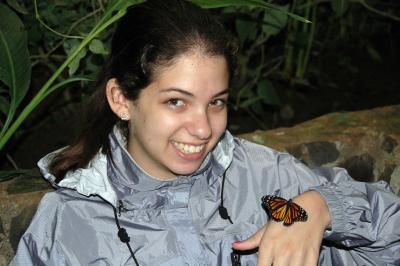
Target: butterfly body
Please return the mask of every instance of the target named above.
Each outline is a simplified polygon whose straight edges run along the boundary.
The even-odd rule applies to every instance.
[[[308,216],[305,210],[297,204],[291,200],[287,200],[278,196],[267,195],[262,198],[262,202],[268,211],[269,216],[276,221],[283,221],[284,226],[288,226],[292,224],[296,221],[307,221]]]

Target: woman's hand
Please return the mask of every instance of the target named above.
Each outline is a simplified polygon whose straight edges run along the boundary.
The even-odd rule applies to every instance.
[[[293,201],[305,209],[308,214],[308,220],[304,222],[296,222],[289,226],[284,226],[282,222],[276,222],[272,220],[265,225],[252,236],[246,240],[233,243],[233,249],[240,250],[247,250],[259,247],[258,266],[268,266],[272,265],[277,266],[317,265],[318,261],[319,253],[324,231],[330,224],[330,216],[328,207],[325,201],[319,193],[315,191],[309,191],[294,198]]]

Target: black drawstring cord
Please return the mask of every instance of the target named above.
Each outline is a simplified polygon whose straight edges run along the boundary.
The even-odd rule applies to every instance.
[[[219,213],[222,219],[227,220],[232,224],[234,224],[233,223],[228,213],[227,209],[223,205],[224,185],[225,185],[226,177],[226,169],[225,171],[222,178],[222,183],[220,195],[221,202],[219,208]],[[241,257],[239,253],[235,250],[233,250],[230,255],[232,266],[241,266]]]
[[[118,215],[122,215],[121,214],[121,211],[123,207],[123,204],[121,200],[119,200],[118,214],[117,213],[117,209],[113,206],[115,220],[118,230],[118,238],[119,236],[121,242],[126,243],[127,246],[136,265],[136,266],[140,266],[129,243],[130,242],[130,238],[126,231],[126,229],[121,227],[118,219]],[[223,206],[223,202],[224,188],[226,176],[226,171],[225,171],[222,178],[222,184],[220,196],[221,202],[218,209],[220,215],[222,219],[227,220],[232,224],[234,224],[233,223],[228,213],[227,209]],[[240,255],[234,252],[233,251],[231,255],[232,265],[240,265]]]
[[[229,215],[227,210],[223,205],[223,198],[224,188],[226,176],[226,170],[223,175],[222,182],[222,186],[220,196],[221,201],[219,208],[218,208],[221,218],[225,220],[229,220],[229,221],[232,225],[233,223]]]
[[[139,266],[139,264],[129,243],[130,242],[130,238],[127,233],[125,228],[123,228],[121,227],[119,222],[117,213],[117,209],[113,206],[114,214],[115,219],[118,230],[118,237],[119,237],[121,242],[126,243],[127,246],[136,265],[137,266]],[[123,208],[123,204],[121,200],[119,202],[118,212],[120,216],[121,214],[121,209]]]

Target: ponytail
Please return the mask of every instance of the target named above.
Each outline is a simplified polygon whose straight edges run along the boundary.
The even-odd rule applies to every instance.
[[[83,122],[83,127],[80,134],[74,142],[55,156],[51,162],[49,167],[50,171],[56,178],[57,183],[62,180],[65,175],[68,171],[86,167],[92,158],[100,151],[106,155],[109,151],[110,147],[109,146],[108,136],[119,119],[111,110],[107,101],[104,89],[98,89],[90,98],[88,103],[84,106],[87,106],[86,115]]]

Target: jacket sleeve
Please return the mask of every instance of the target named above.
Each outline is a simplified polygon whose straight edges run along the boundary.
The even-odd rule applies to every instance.
[[[400,199],[392,193],[387,183],[383,181],[373,183],[357,182],[350,177],[345,169],[339,168],[316,168],[311,170],[296,159],[292,158],[292,165],[298,178],[306,173],[318,180],[316,185],[311,185],[316,181],[308,183],[310,186],[304,190],[316,190],[322,195],[328,205],[331,216],[331,229],[326,231],[324,239],[335,244],[355,252],[355,256],[347,252],[348,256],[353,257],[348,259],[356,261],[356,256],[361,256],[371,262],[376,261],[385,262],[396,265],[400,265]],[[299,180],[300,185],[303,181]]]
[[[11,266],[24,265],[67,265],[66,261],[62,253],[56,240],[57,222],[58,205],[54,196],[53,193],[48,193],[43,198],[40,203],[37,211],[29,227],[20,240],[16,254],[10,264]]]

